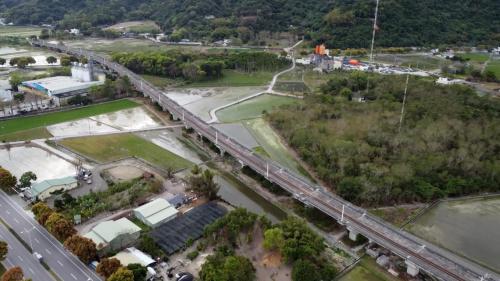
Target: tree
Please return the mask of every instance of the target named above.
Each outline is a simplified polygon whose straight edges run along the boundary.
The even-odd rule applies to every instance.
[[[122,266],[119,260],[115,258],[103,258],[99,263],[96,269],[97,273],[105,278],[108,278]]]
[[[76,230],[73,227],[72,222],[67,219],[59,213],[55,212],[50,215],[46,221],[45,226],[49,232],[53,234],[57,239],[61,241],[65,241],[69,237],[75,234]]]
[[[30,187],[31,185],[31,181],[36,181],[37,179],[37,178],[36,174],[30,171],[29,171],[22,174],[19,180],[19,187],[24,188]]]
[[[304,260],[300,259],[302,260],[298,260],[293,264],[292,273],[292,281],[312,281],[321,280],[321,276],[319,272],[317,267],[311,262],[307,260]]]
[[[33,57],[29,56],[26,56],[22,57],[15,57],[10,59],[9,64],[12,66],[16,66],[21,69],[23,69],[30,64],[32,64],[36,63],[36,61]]]
[[[336,190],[339,195],[345,199],[349,201],[356,201],[358,197],[359,197],[363,189],[361,184],[358,179],[352,178],[345,178],[340,181],[340,182]]]
[[[214,174],[208,169],[203,171],[199,174],[194,174],[190,176],[189,181],[190,185],[190,189],[202,196],[205,196],[211,200],[217,199],[217,193],[219,189],[218,184],[214,180]]]
[[[64,246],[79,258],[80,260],[86,264],[88,264],[95,259],[97,255],[97,251],[95,243],[90,239],[77,235],[73,235],[64,241]]]
[[[8,252],[8,244],[4,241],[0,241],[0,262],[5,260],[7,256]]]
[[[23,102],[25,99],[25,95],[21,93],[16,94],[14,96],[14,100],[19,103]]]
[[[49,38],[50,37],[49,30],[47,29],[42,29],[40,34],[39,37],[41,40],[45,40]]]
[[[32,211],[35,216],[37,220],[41,225],[45,226],[45,224],[50,215],[55,212],[45,203],[43,202],[39,202],[35,204],[34,204],[32,208]]]
[[[16,266],[12,268],[11,268],[5,272],[4,273],[1,278],[1,281],[23,281],[24,279],[24,274],[21,268],[22,267]]]
[[[225,260],[222,272],[222,276],[223,280],[232,281],[230,280],[247,281],[251,281],[255,279],[255,269],[249,259],[245,257],[241,256],[229,256]]]
[[[10,75],[9,82],[11,86],[11,87],[14,91],[18,91],[18,85],[19,85],[23,82],[24,78],[20,75],[19,74],[14,72]]]
[[[0,168],[0,189],[1,189],[7,193],[13,193],[13,189],[15,186],[17,182],[17,181],[16,177],[12,175],[9,171],[1,167]]]
[[[264,240],[263,245],[265,249],[270,250],[281,250],[284,245],[285,241],[284,239],[283,232],[280,228],[272,228],[267,230],[266,230],[264,234]]]
[[[48,56],[46,59],[47,63],[52,64],[53,64],[57,62],[57,58],[53,56]]]
[[[134,281],[134,275],[132,271],[126,268],[122,267],[121,267],[108,278],[107,281]]]
[[[134,276],[134,281],[144,281],[147,275],[147,269],[143,266],[142,265],[137,263],[133,263],[128,265],[127,268],[128,269],[132,271]]]
[[[0,57],[0,65],[5,65],[6,63],[6,59]]]

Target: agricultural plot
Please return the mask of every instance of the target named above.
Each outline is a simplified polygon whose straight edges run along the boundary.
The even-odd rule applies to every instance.
[[[310,90],[304,82],[300,81],[278,81],[275,85],[273,89],[278,92],[284,93],[301,96],[305,94],[310,92]]]
[[[44,180],[58,178],[75,175],[76,171],[74,164],[67,161],[43,149],[36,147],[22,146],[20,147],[13,147],[9,149],[0,149],[0,166],[8,170],[18,178],[25,172],[30,171],[34,172],[37,176],[37,181],[39,182]]]
[[[500,226],[498,223],[498,217],[500,214],[500,197],[492,197],[490,198],[450,201],[441,203],[429,210],[406,228],[411,232],[424,239],[434,243],[475,261],[493,270],[498,272],[500,268],[500,261],[497,256],[500,251],[500,245],[496,240],[500,231]]]
[[[137,157],[164,169],[171,168],[178,170],[191,167],[192,163],[161,147],[133,134],[114,134],[116,135],[97,136],[66,139],[59,142],[62,145],[67,147],[72,150],[82,154],[100,162],[108,162],[130,157]]]
[[[24,37],[28,37],[32,35],[39,35],[42,29],[42,28],[37,27],[21,26],[0,26],[0,37],[5,36]]]
[[[488,63],[487,70],[493,71],[498,79],[500,79],[500,59],[494,59],[496,60],[492,60]]]
[[[174,92],[168,94],[169,97],[175,100],[191,112],[197,115],[205,121],[211,120],[210,111],[217,108],[231,103],[255,94],[264,91],[265,87],[223,87],[220,88],[185,89]]]
[[[147,21],[131,21],[119,23],[115,24],[104,29],[107,30],[113,30],[121,32],[125,32],[146,33],[150,33],[153,31],[158,31],[161,29],[160,28],[155,22],[146,20]]]
[[[283,105],[294,104],[300,102],[300,100],[294,98],[270,95],[265,94],[246,101],[227,108],[221,110],[216,113],[217,117],[219,121],[227,123],[241,121],[241,120],[252,119],[262,116],[263,112],[267,111],[268,112],[278,107]]]
[[[48,126],[63,122],[70,121],[92,116],[134,107],[138,106],[140,105],[130,100],[119,100],[117,101],[109,102],[71,110],[51,113],[26,117],[21,117],[0,122],[0,139],[6,138],[10,138],[9,134],[21,132],[27,130]]]

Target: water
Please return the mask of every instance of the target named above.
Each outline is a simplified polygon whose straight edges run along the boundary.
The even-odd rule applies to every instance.
[[[37,176],[37,182],[49,179],[52,179],[75,175],[76,171],[75,165],[47,151],[37,147],[13,147],[8,150],[6,149],[0,149],[0,165],[9,171],[18,178],[25,172],[30,171],[34,172]]]
[[[225,173],[216,176],[215,180],[219,184],[220,188],[218,194],[222,199],[234,206],[246,208],[247,210],[260,215],[264,215],[274,223],[276,223],[286,218],[286,213],[271,203],[230,174]]]
[[[500,237],[500,197],[485,199],[475,199],[460,201],[453,201],[441,203],[421,216],[415,223],[409,226],[409,230],[415,234],[421,237],[475,261],[500,273],[500,244],[498,240]]]

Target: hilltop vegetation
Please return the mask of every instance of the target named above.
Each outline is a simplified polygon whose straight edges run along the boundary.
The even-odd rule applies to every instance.
[[[309,165],[315,169],[319,177],[346,199],[364,205],[378,205],[404,202],[427,201],[448,196],[457,196],[487,191],[497,191],[500,178],[500,101],[487,97],[480,97],[471,89],[463,86],[441,87],[428,80],[415,78],[410,79],[407,103],[402,130],[398,132],[405,77],[370,76],[370,90],[366,91],[368,74],[354,72],[350,74],[339,72],[327,83],[321,87],[321,93],[307,97],[304,106],[290,105],[272,112],[267,117],[272,124]],[[358,92],[363,93],[368,100],[365,104],[349,101]]]
[[[324,41],[331,47],[339,48],[354,47],[368,47],[371,37],[371,30],[375,1],[370,0],[352,1],[348,0],[332,1],[326,0],[310,1],[288,0],[240,0],[232,1],[212,0],[208,1],[196,0],[160,0],[88,1],[70,0],[66,1],[18,0],[0,0],[0,10],[7,19],[18,24],[58,23],[60,28],[79,28],[90,34],[94,28],[127,20],[138,20],[149,19],[155,21],[174,40],[189,38],[217,40],[234,37],[240,39],[244,43],[260,44],[262,40],[261,31],[275,32],[287,31],[293,34],[310,36],[316,42]],[[435,1],[385,0],[381,4],[377,46],[408,46],[454,44],[482,44],[493,45],[497,43],[500,37],[500,2],[495,0]]]

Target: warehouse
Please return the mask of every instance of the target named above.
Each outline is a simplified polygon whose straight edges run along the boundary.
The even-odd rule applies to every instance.
[[[122,218],[115,221],[105,221],[98,224],[89,232],[83,236],[90,239],[97,245],[97,248],[100,253],[106,253],[110,251],[117,251],[133,244],[139,238],[141,229],[136,225],[126,218]]]
[[[49,197],[56,192],[61,192],[73,189],[78,186],[78,181],[74,177],[71,176],[62,178],[46,180],[38,183],[33,184],[29,192],[33,199],[44,200]]]
[[[159,198],[135,209],[134,210],[134,214],[136,218],[137,218],[147,225],[154,228],[176,217],[178,213],[177,209],[173,206],[166,200],[162,198]]]

